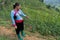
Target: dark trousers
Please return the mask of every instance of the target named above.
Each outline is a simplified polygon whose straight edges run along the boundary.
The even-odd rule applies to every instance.
[[[20,23],[16,23],[17,27],[18,28],[14,30],[16,30],[16,34],[19,34],[19,32],[24,30],[24,23],[22,22]]]

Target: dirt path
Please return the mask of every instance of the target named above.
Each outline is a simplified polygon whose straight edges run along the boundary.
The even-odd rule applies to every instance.
[[[0,34],[3,35],[7,35],[13,37],[11,38],[16,37],[16,34],[12,31],[14,30],[10,29],[4,27],[0,27]],[[46,39],[35,37],[37,36],[33,36],[25,35],[27,36],[23,39],[28,40],[46,40]]]

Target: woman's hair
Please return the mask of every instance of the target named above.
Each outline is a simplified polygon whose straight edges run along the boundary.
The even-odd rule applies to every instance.
[[[15,3],[13,6],[13,9],[17,8],[15,7],[20,5],[18,4],[20,3]]]

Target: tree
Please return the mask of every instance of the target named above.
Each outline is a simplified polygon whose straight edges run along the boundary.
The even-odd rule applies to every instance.
[[[43,2],[45,0],[40,0],[38,1]]]
[[[46,6],[49,10],[51,6],[50,5],[46,5]]]
[[[57,9],[55,10],[59,12],[60,10],[58,8],[54,8]]]

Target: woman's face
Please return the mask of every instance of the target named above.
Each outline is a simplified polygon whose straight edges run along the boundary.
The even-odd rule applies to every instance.
[[[20,5],[15,8],[19,9],[21,8],[21,7]]]

